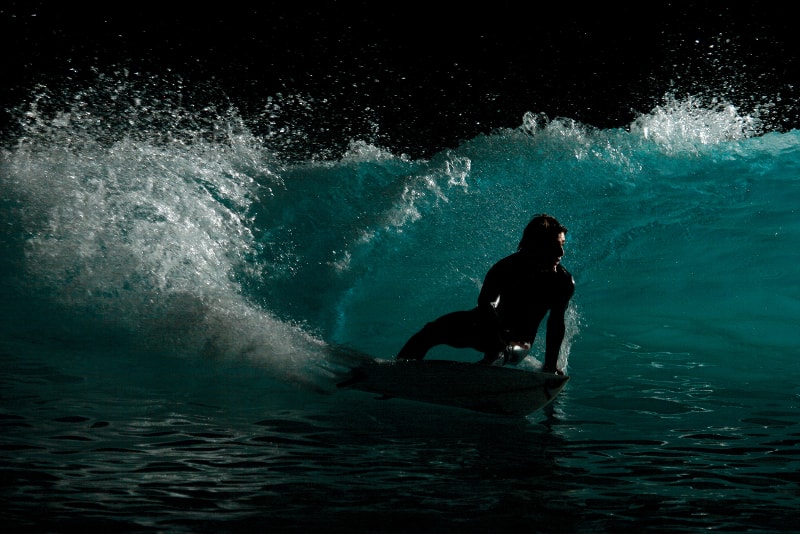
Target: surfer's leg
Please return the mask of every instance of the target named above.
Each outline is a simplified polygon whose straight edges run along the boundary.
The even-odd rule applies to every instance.
[[[422,360],[433,346],[444,344],[458,348],[475,347],[475,333],[477,329],[474,311],[459,311],[447,314],[427,324],[409,339],[397,355],[397,359],[414,360]]]

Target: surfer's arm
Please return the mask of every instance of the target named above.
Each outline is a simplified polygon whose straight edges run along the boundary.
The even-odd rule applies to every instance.
[[[564,339],[566,330],[565,323],[565,315],[566,307],[560,308],[551,309],[548,318],[546,332],[545,369],[552,370],[556,369],[562,343]]]
[[[570,274],[568,281],[565,285],[563,300],[550,308],[547,325],[545,356],[545,362],[544,369],[556,371],[561,347],[566,333],[565,318],[566,312],[571,298],[574,293],[575,285],[574,280]]]

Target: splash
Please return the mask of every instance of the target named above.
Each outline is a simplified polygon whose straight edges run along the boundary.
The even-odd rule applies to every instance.
[[[723,141],[730,141],[751,138],[762,133],[762,124],[756,112],[752,115],[742,115],[733,104],[713,99],[709,104],[696,97],[690,97],[679,101],[672,95],[667,95],[662,105],[656,107],[648,114],[639,116],[630,127],[631,132],[657,144],[669,152],[697,151],[708,145],[716,145]]]
[[[257,248],[252,209],[283,186],[280,163],[230,114],[218,118],[217,131],[226,131],[223,142],[207,140],[182,129],[181,136],[148,138],[136,127],[130,135],[117,131],[110,138],[103,117],[96,118],[79,106],[48,118],[33,105],[26,115],[26,134],[15,148],[5,154],[1,182],[7,199],[12,203],[23,253],[21,281],[29,295],[35,295],[66,314],[91,318],[85,328],[117,329],[127,333],[130,343],[146,351],[177,355],[245,360],[275,375],[313,386],[327,352],[326,344],[293,322],[283,321],[249,300],[243,287],[251,281],[265,276],[265,265],[252,260]]]

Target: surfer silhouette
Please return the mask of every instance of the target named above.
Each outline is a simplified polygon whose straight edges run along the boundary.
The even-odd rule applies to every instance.
[[[451,312],[427,324],[410,338],[397,355],[397,360],[422,360],[432,347],[443,344],[458,348],[472,348],[485,354],[480,364],[495,365],[517,364],[527,355],[533,343],[541,322],[547,314],[544,372],[564,374],[556,365],[565,334],[565,313],[575,289],[574,277],[561,265],[567,229],[558,220],[548,214],[540,214],[533,217],[524,230],[516,252],[500,260],[488,270],[479,294],[477,306],[471,310]]]

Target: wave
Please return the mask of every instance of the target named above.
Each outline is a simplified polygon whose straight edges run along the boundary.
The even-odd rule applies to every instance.
[[[492,263],[513,250],[526,221],[536,212],[550,212],[571,228],[565,262],[579,281],[562,362],[579,339],[592,346],[612,337],[654,352],[691,351],[700,345],[746,352],[756,347],[781,352],[797,342],[785,329],[798,315],[797,286],[789,274],[800,233],[796,220],[798,132],[765,133],[757,115],[742,115],[732,104],[666,95],[663,105],[639,117],[626,129],[599,129],[568,119],[527,113],[519,126],[479,135],[423,160],[395,153],[368,138],[349,138],[342,153],[297,160],[292,146],[304,137],[298,128],[281,138],[278,124],[269,136],[257,136],[234,109],[191,109],[170,98],[157,104],[112,85],[55,112],[36,99],[19,119],[23,133],[3,154],[0,176],[4,198],[0,220],[5,225],[3,275],[8,309],[49,310],[37,319],[47,325],[72,324],[78,339],[112,331],[131,346],[168,355],[245,360],[282,379],[324,390],[351,354],[343,346],[387,358],[425,321],[449,310],[472,307],[483,276]],[[117,102],[113,112],[99,114],[96,102]],[[469,358],[449,351],[446,357]]]

